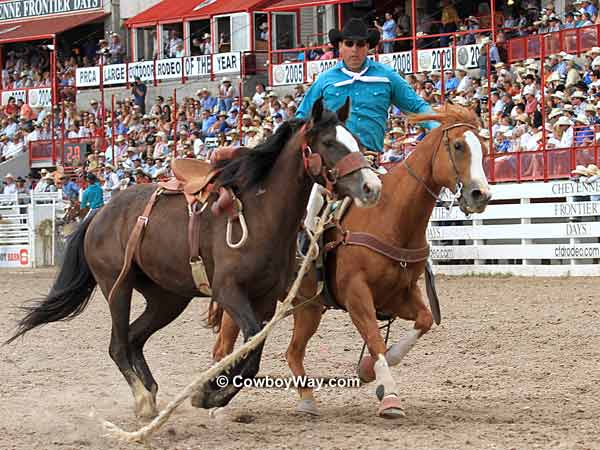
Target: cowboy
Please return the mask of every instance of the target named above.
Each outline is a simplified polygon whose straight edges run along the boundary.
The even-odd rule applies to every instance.
[[[81,204],[81,208],[90,208],[90,211],[102,207],[104,204],[103,196],[103,192],[98,179],[93,173],[88,173],[84,178],[90,183],[83,193]]]
[[[379,41],[379,31],[369,31],[361,19],[353,18],[348,21],[341,32],[334,29],[329,32],[329,38],[332,44],[338,48],[342,60],[334,67],[322,73],[308,90],[296,114],[296,118],[307,119],[316,100],[322,96],[327,108],[335,111],[343,105],[347,97],[351,97],[351,112],[346,124],[348,130],[358,137],[367,150],[380,153],[382,149],[389,107],[393,104],[403,112],[416,113],[431,112],[430,105],[417,95],[411,86],[392,68],[366,58],[369,50],[376,47]],[[305,225],[310,231],[314,229],[314,220],[323,203],[319,188],[315,185],[311,194]],[[437,125],[432,123],[427,125],[431,128]]]

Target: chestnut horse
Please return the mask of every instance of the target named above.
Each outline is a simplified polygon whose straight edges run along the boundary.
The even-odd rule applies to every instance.
[[[242,330],[246,341],[261,330],[263,321],[271,317],[290,284],[295,262],[296,237],[314,181],[333,183],[338,194],[351,196],[361,206],[373,206],[379,198],[382,183],[357,152],[359,146],[347,147],[349,132],[342,126],[351,110],[349,101],[335,113],[325,110],[321,99],[313,106],[310,121],[285,122],[270,139],[252,150],[242,149],[239,156],[231,161],[222,162],[223,167],[216,180],[216,187],[232,187],[243,202],[249,238],[244,247],[233,249],[225,243],[226,217],[210,215],[208,207],[200,219],[200,249],[212,288],[212,299],[224,308]],[[173,321],[186,307],[193,297],[202,296],[194,282],[190,266],[190,249],[188,243],[188,205],[183,195],[160,195],[148,222],[131,269],[115,292],[109,305],[112,322],[112,330],[109,353],[131,387],[137,416],[150,417],[156,415],[156,395],[158,386],[143,355],[143,346],[151,335]],[[129,236],[157,186],[144,183],[123,191],[105,206],[91,213],[73,234],[66,250],[65,261],[48,296],[30,309],[10,341],[36,327],[47,323],[73,318],[82,312],[98,284],[106,299],[120,273]],[[210,408],[227,404],[239,390],[232,384],[220,390],[214,380],[192,399],[195,406]],[[263,344],[227,370],[234,376],[253,377],[258,372]],[[145,296],[147,304],[142,314],[130,325],[130,308],[133,289]],[[233,238],[237,242],[241,233],[236,227]],[[342,161],[355,161],[342,170]]]
[[[397,165],[382,178],[383,188],[381,199],[376,207],[367,211],[351,208],[340,222],[341,230],[371,234],[380,241],[409,255],[411,250],[420,249],[425,255],[417,262],[395,261],[387,256],[364,246],[342,243],[329,253],[326,262],[326,279],[329,290],[339,305],[347,311],[371,353],[360,362],[359,375],[364,382],[376,381],[376,394],[380,402],[378,414],[384,417],[404,417],[399,397],[399,389],[392,376],[389,366],[397,365],[416,342],[432,325],[432,314],[425,304],[417,282],[425,270],[428,250],[426,232],[430,217],[442,187],[452,190],[462,189],[459,204],[464,213],[482,212],[491,198],[490,191],[482,165],[485,144],[478,135],[479,125],[477,118],[472,112],[458,106],[447,106],[436,114],[413,116],[412,121],[434,120],[441,123],[440,127],[432,130],[403,163]],[[321,297],[316,301],[294,300],[299,307],[294,310],[294,331],[287,353],[288,365],[295,376],[305,376],[303,361],[307,344],[318,328],[324,309]],[[414,321],[414,329],[387,350],[377,322],[378,315]],[[232,351],[238,329],[228,316],[223,314],[220,333],[212,357],[219,359]],[[311,389],[300,389],[299,411],[315,415],[319,413]],[[312,297],[316,291],[316,275],[314,270],[303,283],[300,294],[306,298]],[[325,242],[340,242],[343,236],[339,229],[334,229],[325,237]]]

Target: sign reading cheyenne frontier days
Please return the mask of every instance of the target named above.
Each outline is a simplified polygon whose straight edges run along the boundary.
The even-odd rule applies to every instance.
[[[57,14],[69,13],[93,9],[97,9],[102,7],[102,0],[15,0],[11,1],[0,2],[0,21],[6,21]]]

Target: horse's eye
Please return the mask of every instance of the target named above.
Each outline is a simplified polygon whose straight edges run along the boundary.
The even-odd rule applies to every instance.
[[[337,141],[332,139],[330,140],[325,140],[324,143],[326,146],[330,147],[335,145]]]
[[[455,143],[454,141],[454,147],[456,151],[462,151],[463,147],[462,143],[460,141],[456,141]]]

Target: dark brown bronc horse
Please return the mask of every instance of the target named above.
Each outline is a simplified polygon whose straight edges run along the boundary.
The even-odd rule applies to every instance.
[[[491,198],[490,190],[482,166],[485,144],[479,136],[479,124],[476,116],[462,107],[448,106],[437,114],[415,116],[414,121],[433,120],[441,123],[441,127],[433,130],[408,158],[384,176],[382,196],[376,207],[367,211],[351,208],[340,223],[340,227],[331,231],[326,237],[330,250],[326,262],[326,277],[329,290],[339,305],[348,311],[354,324],[365,341],[370,354],[361,361],[359,373],[362,380],[368,382],[376,380],[376,393],[380,401],[378,415],[385,417],[405,416],[398,397],[400,392],[392,376],[389,366],[397,365],[421,336],[429,330],[433,322],[432,314],[425,304],[417,281],[424,272],[429,251],[426,234],[429,219],[442,187],[463,191],[458,204],[465,213],[482,212]],[[287,352],[287,359],[293,375],[305,376],[303,361],[308,341],[317,330],[324,310],[321,296],[317,302],[295,301],[302,306],[294,310],[294,333]],[[404,338],[387,349],[378,328],[377,315],[414,321],[414,328]],[[223,315],[220,335],[212,355],[218,360],[231,351],[238,331],[230,318]],[[300,389],[299,411],[312,414],[319,414],[311,389]],[[313,272],[305,281],[300,292],[303,297],[310,298],[316,291],[316,277]]]
[[[249,236],[244,247],[234,249],[226,244],[226,216],[212,216],[208,207],[201,217],[199,247],[212,288],[212,299],[226,310],[243,332],[246,340],[261,330],[261,323],[273,314],[277,301],[283,297],[294,273],[296,237],[314,181],[333,183],[338,194],[351,196],[361,206],[373,206],[379,198],[381,182],[365,162],[338,138],[349,111],[349,101],[336,113],[324,110],[322,101],[317,101],[308,122],[296,121],[283,124],[271,139],[252,150],[242,150],[236,159],[225,163],[215,181],[217,187],[231,187],[243,204]],[[132,266],[108,304],[113,322],[109,353],[133,391],[136,413],[140,416],[153,416],[156,412],[156,395],[158,388],[143,354],[143,346],[151,335],[174,320],[186,307],[193,297],[201,296],[190,270],[190,247],[188,243],[188,205],[182,195],[160,195],[149,218]],[[96,213],[91,214],[73,234],[66,252],[65,261],[48,296],[30,309],[12,340],[37,326],[74,317],[82,312],[98,285],[107,299],[121,271],[128,240],[137,222],[147,218],[142,212],[157,188],[152,185],[137,185],[122,192]],[[239,390],[231,385],[220,390],[214,381],[193,399],[196,406],[208,408],[227,404]],[[262,345],[228,370],[234,376],[253,377],[258,372]],[[146,310],[129,324],[131,296],[134,289],[140,292],[147,301]],[[240,232],[236,227],[233,238],[239,239]]]

